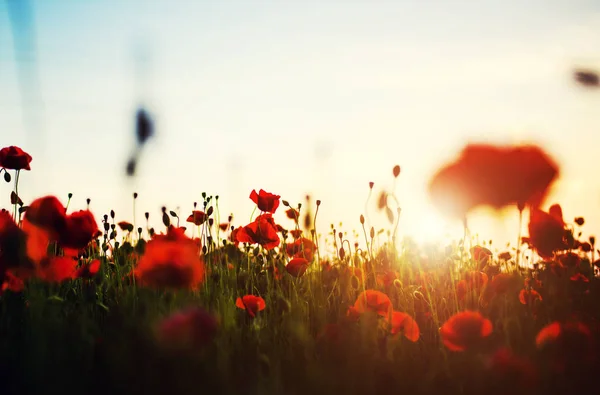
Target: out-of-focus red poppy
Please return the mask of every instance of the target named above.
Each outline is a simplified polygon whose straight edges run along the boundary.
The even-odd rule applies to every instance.
[[[314,242],[306,238],[301,237],[297,239],[292,243],[286,245],[286,251],[288,256],[305,258],[308,262],[312,262],[317,248]]]
[[[309,262],[304,258],[299,257],[295,257],[286,265],[286,269],[288,273],[294,277],[301,277],[305,273],[309,266]]]
[[[55,240],[56,234],[51,230],[46,230],[46,229],[33,224],[26,219],[22,220],[22,227],[23,231],[26,235],[26,246],[27,256],[38,265],[48,254],[48,246],[50,242]]]
[[[533,389],[538,382],[538,374],[534,365],[529,359],[516,355],[507,348],[500,348],[490,357],[488,368],[492,375],[497,381],[492,384],[496,385],[507,386],[516,389]]]
[[[121,221],[117,224],[121,230],[124,231],[132,232],[134,228],[132,224],[126,221]]]
[[[250,193],[250,198],[258,207],[261,211],[265,212],[274,213],[278,207],[280,202],[280,196],[267,192],[262,189],[258,193],[254,190]]]
[[[298,223],[299,217],[299,211],[293,208],[289,208],[289,209],[285,211],[286,215],[288,218],[293,220],[297,223]]]
[[[290,233],[294,239],[297,239],[301,237],[302,235],[302,230],[300,229],[294,229],[289,231],[291,232]]]
[[[98,231],[98,226],[93,214],[88,210],[80,210],[71,214],[67,217],[66,228],[64,232],[60,235],[59,244],[66,248],[80,250],[86,247],[94,237]]]
[[[492,280],[490,284],[491,290],[497,295],[506,293],[511,287],[516,287],[520,283],[520,279],[513,275],[506,273],[500,273],[495,275]]]
[[[464,351],[474,347],[485,338],[491,334],[493,329],[491,321],[483,317],[480,312],[468,311],[463,311],[452,316],[441,326],[440,333],[444,345],[451,351]]]
[[[229,228],[230,224],[228,223],[223,223],[219,224],[219,229],[222,231],[227,231]]]
[[[509,261],[512,257],[512,254],[508,251],[504,251],[498,255],[498,258],[505,261]]]
[[[98,259],[94,259],[91,263],[83,265],[79,268],[77,270],[75,273],[74,278],[84,278],[88,279],[93,277],[97,274],[99,270],[101,265],[101,261]]]
[[[533,288],[535,289],[540,288],[542,287],[542,283],[538,279],[530,277],[527,277],[524,281],[525,288],[526,287]]]
[[[566,340],[569,335],[580,335],[587,339],[591,339],[591,333],[588,327],[584,324],[578,321],[567,322],[563,323],[555,321],[541,329],[536,336],[536,344],[538,348],[542,348],[547,345]]]
[[[49,258],[45,258],[38,266],[37,276],[44,281],[49,282],[62,282],[66,280],[72,279],[76,271],[77,261],[70,257],[53,257]]]
[[[354,306],[349,306],[346,312],[346,316],[349,322],[358,322],[360,318],[361,314],[361,312]]]
[[[324,340],[331,343],[336,344],[340,344],[343,333],[343,328],[337,323],[327,323],[323,328],[317,336],[317,340]]]
[[[277,233],[277,229],[271,214],[266,213],[258,216],[255,221],[241,228],[236,229],[235,234],[235,240],[237,243],[241,242],[245,242],[259,244],[268,250],[275,248],[280,244],[280,239]]]
[[[392,286],[394,281],[398,278],[398,276],[396,272],[392,270],[386,270],[382,272],[381,272],[376,275],[376,280],[377,284],[386,288]]]
[[[206,213],[202,211],[194,210],[191,215],[189,215],[186,221],[187,222],[192,223],[198,226],[202,225],[208,218],[209,217]]]
[[[492,259],[493,253],[487,248],[477,245],[470,249],[471,254],[474,261],[478,263],[478,265],[485,266]]]
[[[574,268],[578,267],[581,261],[581,257],[577,254],[572,252],[561,253],[557,258],[558,262],[565,267]]]
[[[562,372],[568,365],[572,366],[577,365],[583,366],[591,363],[598,357],[595,353],[595,341],[588,326],[580,321],[571,321],[563,322],[555,321],[546,326],[539,331],[535,340],[538,349],[543,353],[555,369]]]
[[[450,164],[438,171],[429,184],[429,191],[434,203],[445,213],[462,219],[469,211],[479,206],[485,205],[498,208],[513,204],[529,204],[533,207],[539,206],[545,197],[549,186],[558,175],[558,166],[537,146],[519,146],[505,147],[477,144],[470,144],[465,147],[457,161]]]
[[[34,200],[28,207],[23,218],[32,224],[51,233],[53,239],[57,239],[59,234],[63,233],[67,226],[67,217],[65,212],[65,208],[59,200],[54,196],[46,196]]]
[[[584,275],[581,273],[579,272],[570,277],[570,279],[571,281],[579,283],[589,283],[589,278]]]
[[[14,275],[11,271],[7,271],[4,275],[4,279],[0,287],[0,296],[4,291],[8,290],[15,293],[18,293],[23,291],[25,287],[24,283],[22,279]]]
[[[420,336],[420,331],[418,325],[414,319],[408,314],[403,312],[393,311],[391,315],[390,326],[390,333],[393,335],[401,333],[409,340],[413,342],[417,342]]]
[[[236,306],[241,309],[245,309],[250,316],[250,317],[254,318],[258,312],[263,310],[267,307],[265,301],[262,297],[253,295],[244,295],[246,296],[236,298]]]
[[[525,305],[529,305],[534,303],[538,301],[542,301],[542,297],[538,292],[534,290],[530,290],[522,289],[519,294],[519,300],[521,304]]]
[[[18,227],[11,215],[6,211],[0,211],[0,283],[3,283],[5,272],[10,269],[20,267],[33,268],[33,264],[27,254],[26,247],[27,237],[24,231]]]
[[[161,321],[158,325],[156,333],[159,344],[166,348],[180,350],[196,349],[204,346],[213,339],[217,332],[218,328],[218,321],[214,316],[203,309],[198,307],[193,307],[174,313]]]
[[[354,307],[360,314],[370,311],[387,318],[390,314],[392,309],[392,303],[388,296],[382,292],[370,289],[360,293],[355,302]]]
[[[530,213],[529,227],[529,237],[523,239],[543,258],[552,258],[555,252],[562,251],[568,249],[568,245],[565,239],[566,231],[564,222],[562,218],[562,211],[559,205],[553,205],[548,213],[542,211],[538,209],[532,209]]]
[[[205,269],[204,263],[199,254],[198,245],[179,230],[171,226],[166,235],[158,235],[147,243],[145,252],[134,269],[134,273],[141,285],[158,288],[182,288],[197,289],[204,279]]]
[[[20,148],[16,146],[11,146],[0,149],[0,166],[6,169],[23,170],[31,170],[30,165],[31,160],[32,162],[32,157],[27,153]]]

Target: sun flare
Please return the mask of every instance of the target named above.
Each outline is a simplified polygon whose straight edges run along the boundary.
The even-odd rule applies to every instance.
[[[432,210],[431,210],[420,219],[412,236],[419,243],[438,243],[443,241],[451,235],[451,225],[449,221],[439,214]]]

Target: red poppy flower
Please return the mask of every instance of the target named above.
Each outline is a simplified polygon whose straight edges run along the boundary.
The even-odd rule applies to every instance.
[[[81,266],[75,273],[74,278],[84,278],[88,279],[93,277],[97,274],[99,270],[101,265],[101,261],[98,259],[94,259],[91,263]]]
[[[72,279],[76,270],[77,261],[70,257],[53,257],[42,260],[38,268],[37,276],[44,281],[51,282],[61,282],[67,280]]]
[[[492,325],[491,321],[483,317],[479,312],[469,311],[464,311],[456,314],[449,318],[441,327],[440,332],[444,345],[450,350],[455,351],[464,351],[473,347],[483,339],[492,333]]]
[[[542,348],[548,345],[559,342],[564,340],[568,340],[567,337],[574,334],[584,336],[582,337],[591,339],[591,333],[588,327],[579,321],[563,323],[556,321],[541,329],[536,336],[536,344],[538,348]]]
[[[542,301],[542,297],[538,292],[534,290],[530,290],[522,289],[519,294],[519,300],[521,304],[526,305],[531,304],[537,301]]]
[[[277,233],[277,229],[271,214],[266,213],[257,217],[255,221],[241,228],[236,229],[235,234],[235,242],[245,242],[259,244],[268,250],[275,248],[280,244],[280,239]]]
[[[500,348],[491,357],[488,367],[492,375],[497,381],[492,384],[503,386],[514,387],[515,390],[526,389],[533,389],[538,381],[538,375],[535,367],[530,360],[516,355],[507,348]]]
[[[134,228],[132,224],[126,221],[121,221],[117,224],[121,230],[125,231],[132,232]]]
[[[288,218],[294,220],[297,224],[299,217],[299,211],[293,208],[289,208],[289,209],[285,211],[286,215]]]
[[[483,266],[485,266],[491,259],[493,255],[493,253],[487,248],[478,245],[473,247],[472,247],[470,251],[474,261],[475,261]]]
[[[308,262],[312,262],[317,248],[315,244],[310,240],[306,238],[298,238],[292,243],[286,245],[286,251],[288,256],[305,258]]]
[[[470,144],[463,151],[457,161],[441,169],[433,178],[429,185],[429,191],[435,205],[449,215],[456,216],[462,218],[471,210],[479,206],[485,205],[498,208],[513,204],[529,204],[535,208],[542,202],[550,185],[558,175],[558,168],[550,158],[538,147],[532,146],[500,147],[488,145]]]
[[[301,237],[302,235],[302,230],[298,229],[292,229],[294,230],[290,230],[290,233],[294,239],[297,239]]]
[[[382,292],[370,289],[360,293],[355,302],[354,307],[360,314],[370,311],[387,318],[391,311],[392,307],[392,303],[388,296]]]
[[[199,249],[197,244],[176,228],[170,227],[166,235],[158,235],[147,243],[145,252],[137,264],[134,273],[142,285],[158,288],[182,288],[197,289],[204,279],[205,268],[203,260],[199,257]]]
[[[570,279],[571,281],[581,283],[588,283],[589,281],[589,280],[586,276],[579,272],[570,277]]]
[[[391,270],[385,270],[385,271],[377,274],[376,277],[376,281],[378,285],[385,287],[390,287],[397,278],[398,278],[397,273]]]
[[[568,367],[583,366],[595,363],[597,356],[595,353],[595,340],[588,326],[581,322],[577,321],[573,321],[561,322],[555,321],[540,330],[537,335],[535,341],[537,346],[541,351],[554,369],[559,372],[563,371]]]
[[[530,213],[529,230],[529,237],[523,239],[543,258],[552,258],[555,252],[568,249],[565,237],[566,231],[564,222],[562,218],[562,211],[559,205],[552,205],[549,214],[538,209],[532,209]]]
[[[221,231],[225,231],[229,229],[230,224],[228,223],[221,223],[220,225],[219,223],[219,228]]]
[[[390,333],[394,335],[398,333],[402,333],[407,339],[413,342],[418,341],[420,335],[420,331],[418,325],[414,319],[408,314],[401,312],[393,311],[391,315],[390,326]]]
[[[250,198],[258,207],[261,211],[265,212],[274,213],[278,207],[280,202],[280,196],[265,191],[261,189],[258,194],[254,189],[250,194]]]
[[[94,237],[98,231],[98,226],[92,213],[88,210],[80,210],[69,215],[66,219],[66,227],[64,232],[60,235],[59,244],[66,248],[80,250],[86,247]]]
[[[246,296],[236,298],[236,306],[241,309],[245,309],[250,316],[250,317],[254,318],[258,312],[264,310],[266,306],[266,304],[263,298],[259,296],[251,295],[244,295]]]
[[[0,296],[4,291],[8,290],[14,293],[19,293],[23,291],[25,287],[24,283],[22,279],[14,275],[10,270],[5,273],[4,279],[0,287]]]
[[[508,251],[507,251],[500,253],[498,256],[499,259],[507,261],[511,259],[512,258],[512,254]]]
[[[6,169],[23,170],[31,170],[30,165],[32,158],[28,153],[24,152],[21,148],[14,146],[11,146],[0,149],[0,166]]]
[[[213,339],[218,330],[218,321],[213,315],[198,307],[193,307],[177,312],[164,319],[158,324],[157,331],[157,337],[159,342],[163,347],[180,350],[195,349],[203,346]]]
[[[0,284],[4,279],[5,273],[8,269],[22,267],[33,268],[33,264],[28,256],[26,252],[26,247],[27,237],[25,232],[17,226],[13,218],[7,211],[0,211]]]
[[[65,231],[67,223],[67,217],[65,212],[65,208],[59,200],[54,196],[47,196],[34,200],[28,207],[23,218],[32,224],[45,230],[56,236]]]
[[[207,220],[209,216],[205,213],[201,211],[194,210],[190,216],[188,217],[186,221],[190,223],[194,223],[197,227],[201,225]]]
[[[296,257],[291,260],[286,266],[288,273],[294,277],[301,277],[309,267],[309,262],[304,258]]]

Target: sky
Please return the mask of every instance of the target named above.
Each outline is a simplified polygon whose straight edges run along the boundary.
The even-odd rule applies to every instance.
[[[218,196],[222,219],[233,211],[235,225],[246,225],[254,210],[249,191],[262,188],[296,204],[308,194],[322,201],[318,219],[318,232],[327,233],[332,223],[342,231],[360,230],[359,215],[364,213],[369,181],[375,182],[375,193],[392,185],[392,166],[402,166],[395,190],[402,208],[399,231],[422,241],[462,235],[460,224],[445,221],[431,204],[425,187],[437,168],[454,159],[467,142],[538,143],[560,164],[561,174],[546,205],[561,202],[566,220],[584,215],[588,234],[600,227],[600,182],[596,173],[599,142],[600,93],[575,85],[572,76],[574,67],[600,67],[600,3],[593,1],[306,1],[137,1],[131,0],[31,1],[34,32],[28,36],[21,17],[16,28],[11,27],[10,0],[0,0],[0,146],[17,145],[33,155],[32,170],[21,175],[20,194],[25,202],[52,193],[65,202],[67,193],[74,193],[70,208],[83,209],[87,197],[98,219],[113,208],[121,220],[133,220],[132,193],[140,193],[135,212],[138,224],[147,210],[158,229],[161,205],[187,216],[203,192]],[[469,218],[471,231],[501,246],[518,238],[516,208],[498,214],[481,209]],[[143,151],[135,179],[125,177],[125,163],[134,146],[134,114],[140,104],[151,111],[157,133]],[[384,215],[375,212],[372,198],[367,219],[377,229],[388,226]],[[0,206],[8,207],[10,184],[0,186]],[[34,52],[15,46],[15,35],[21,44],[33,37]],[[30,77],[20,86],[18,71],[26,71]],[[276,217],[285,226],[290,225],[280,211]]]

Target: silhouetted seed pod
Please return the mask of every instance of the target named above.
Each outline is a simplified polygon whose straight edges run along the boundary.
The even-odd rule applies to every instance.
[[[163,212],[162,219],[163,224],[168,228],[170,225],[170,219],[167,213],[165,212]]]
[[[577,70],[574,74],[576,81],[582,85],[589,87],[596,87],[600,84],[599,77],[597,73],[589,70]]]
[[[128,176],[133,176],[135,173],[136,169],[137,161],[135,157],[131,157],[128,161],[126,165],[126,172]]]
[[[139,109],[136,115],[136,134],[137,140],[139,145],[143,145],[154,133],[153,127],[153,123],[146,111],[143,109]]]
[[[11,177],[9,173],[5,171],[4,174],[4,179],[7,183],[11,182]]]

